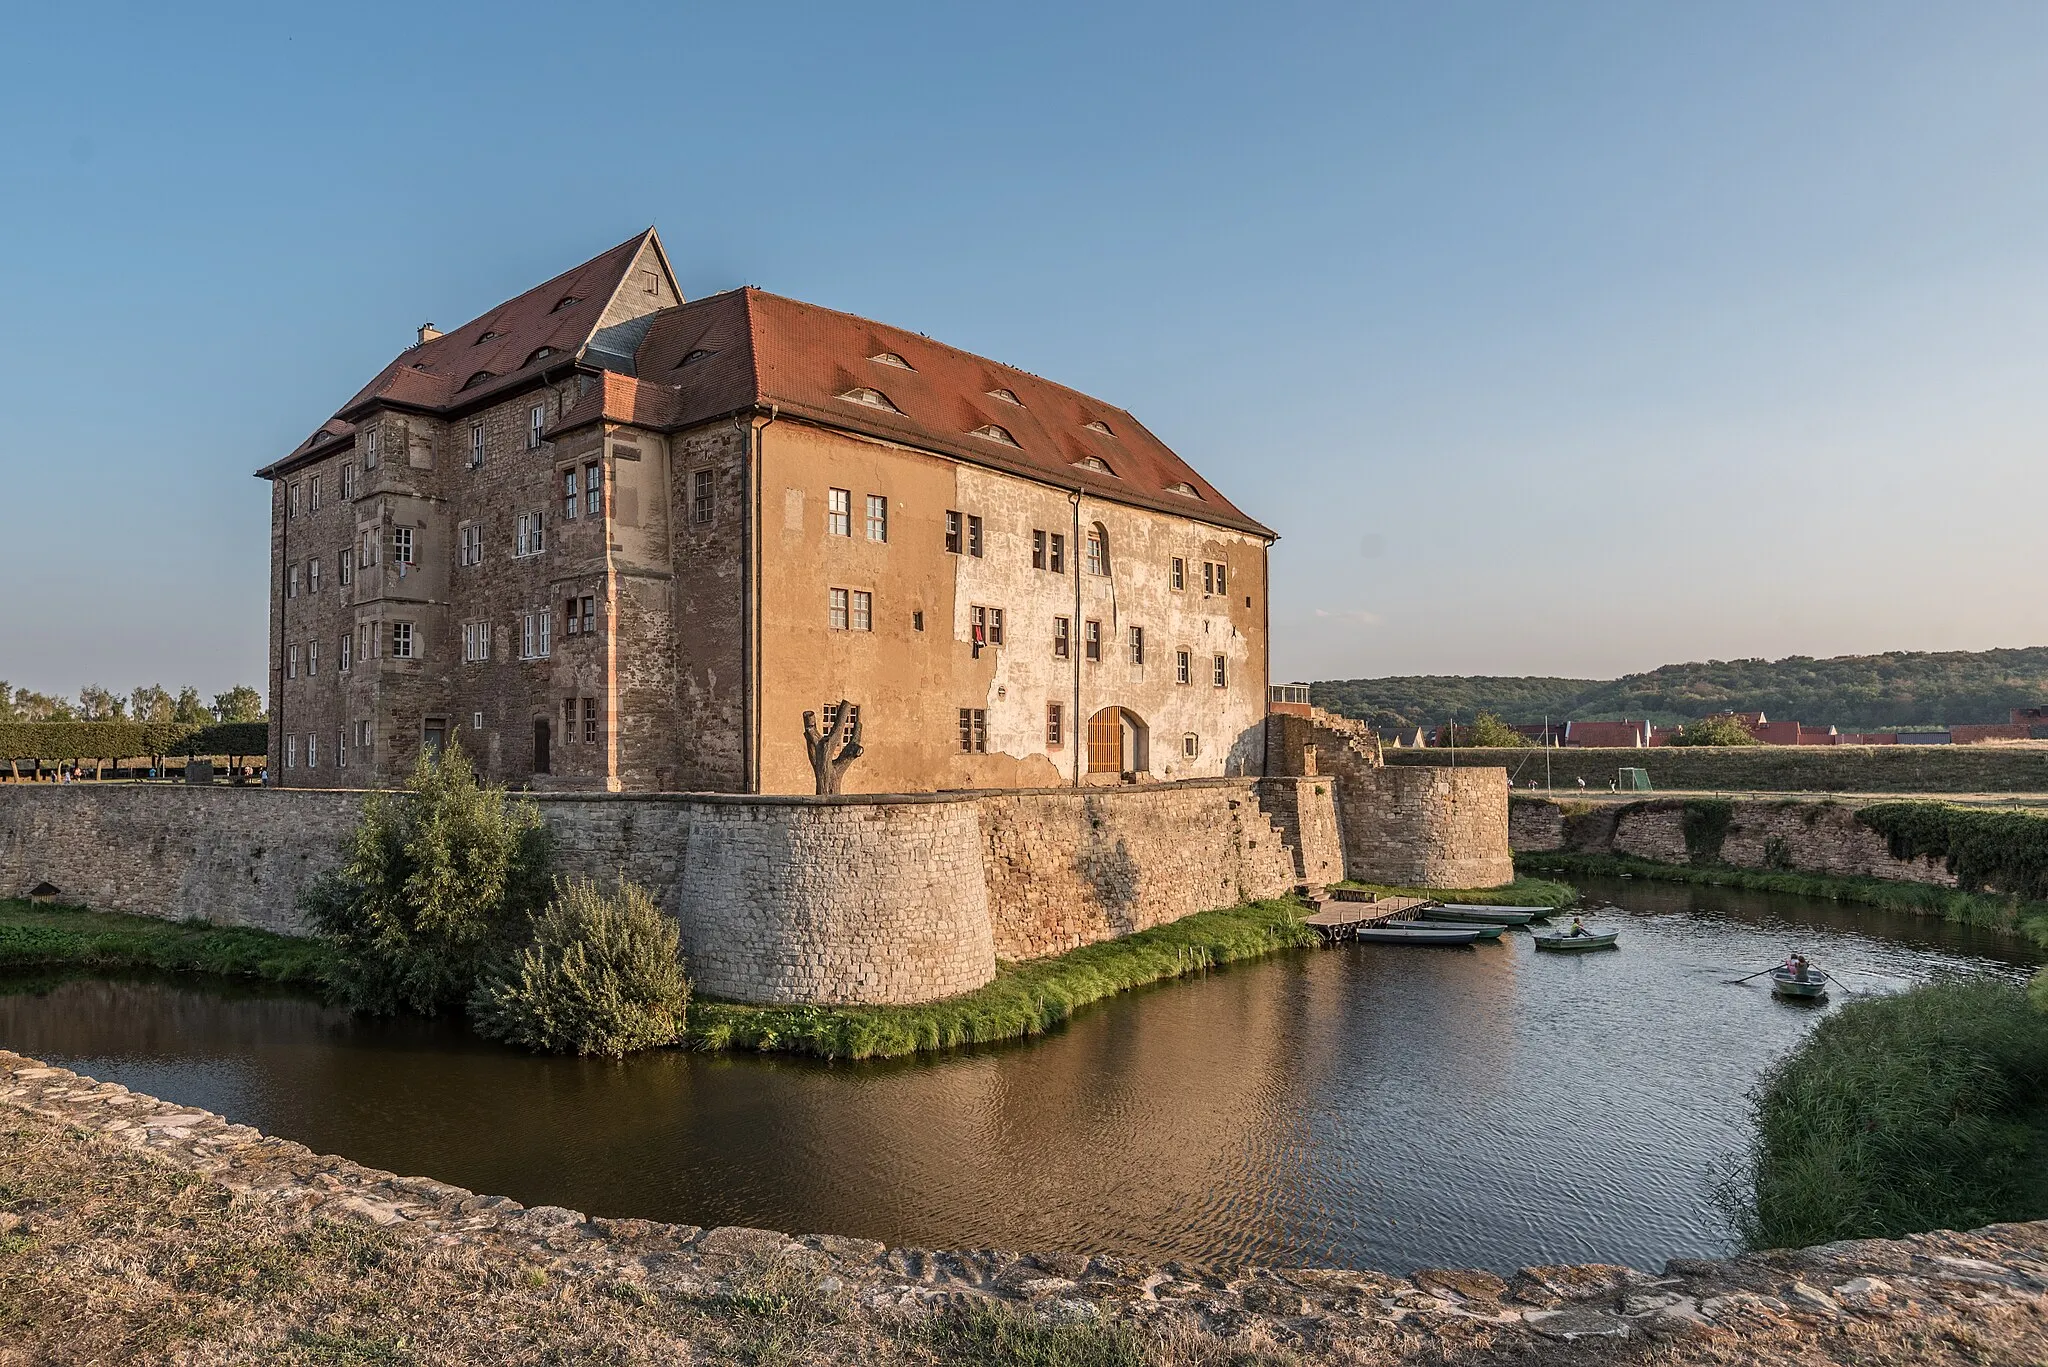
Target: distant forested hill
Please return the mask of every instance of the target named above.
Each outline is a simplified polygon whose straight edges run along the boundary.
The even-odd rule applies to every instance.
[[[1311,697],[1328,709],[1384,726],[1421,725],[1487,710],[1511,722],[1636,718],[1667,724],[1726,710],[1761,711],[1774,718],[1857,730],[1915,723],[1953,724],[2006,721],[2011,707],[2048,704],[2048,646],[1978,652],[1902,652],[1823,659],[1795,656],[1773,661],[1757,659],[1678,664],[1609,681],[1535,677],[1409,676],[1314,683]]]

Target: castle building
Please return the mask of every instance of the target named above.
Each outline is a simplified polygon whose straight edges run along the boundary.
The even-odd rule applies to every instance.
[[[541,789],[811,793],[815,782],[802,717],[848,699],[859,711],[862,754],[844,775],[845,792],[902,792],[1192,778],[1260,771],[1267,692],[1267,528],[1242,512],[1125,411],[1049,381],[888,326],[748,288],[685,302],[653,229],[445,334],[431,327],[295,450],[257,473],[272,482],[271,777],[285,786],[366,787],[401,779],[422,749],[459,743],[494,780]]]

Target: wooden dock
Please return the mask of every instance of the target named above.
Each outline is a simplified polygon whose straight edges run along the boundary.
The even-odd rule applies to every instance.
[[[1335,896],[1311,899],[1317,909],[1304,919],[1304,924],[1313,927],[1329,942],[1348,939],[1361,927],[1400,918],[1432,903],[1432,899],[1414,896],[1391,896],[1359,901],[1360,894],[1354,893],[1348,897]]]

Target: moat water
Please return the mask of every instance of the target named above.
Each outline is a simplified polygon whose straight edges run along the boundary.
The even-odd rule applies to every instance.
[[[2034,957],[2012,939],[1870,909],[1718,889],[1582,879],[1597,917],[1624,932],[1620,951],[1583,956],[1540,955],[1524,933],[1462,950],[1364,946],[1296,953],[1105,1002],[1049,1037],[940,1058],[855,1064],[667,1051],[614,1063],[534,1057],[479,1041],[455,1024],[359,1020],[303,998],[158,981],[87,979],[0,984],[0,1045],[380,1167],[598,1214],[853,1234],[905,1245],[1099,1251],[1217,1263],[1338,1264],[1386,1270],[1609,1260],[1656,1268],[1669,1256],[1716,1256],[1734,1245],[1713,1194],[1749,1141],[1746,1096],[1770,1064],[1848,994],[1820,1008],[1776,1002],[1763,984],[1726,985],[1799,947],[1857,991],[1888,992],[1949,972],[2024,976]]]

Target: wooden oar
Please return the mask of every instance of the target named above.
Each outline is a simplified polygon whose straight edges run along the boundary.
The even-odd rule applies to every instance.
[[[1737,985],[1742,984],[1775,971],[1778,966],[1775,964],[1765,969],[1742,978],[1731,980],[1724,980],[1726,985]]]

